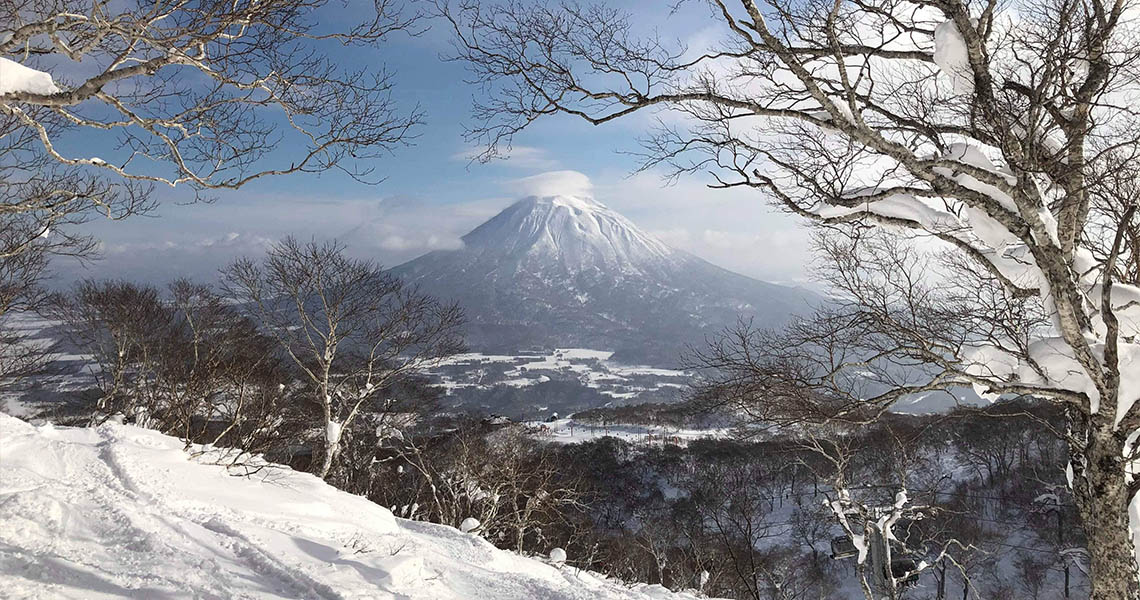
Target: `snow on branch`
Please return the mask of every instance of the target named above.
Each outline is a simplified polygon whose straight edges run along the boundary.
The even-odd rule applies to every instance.
[[[933,34],[935,46],[933,59],[941,71],[950,81],[954,90],[963,94],[971,94],[974,90],[974,77],[966,41],[953,20],[947,20],[936,27]]]
[[[25,94],[50,95],[55,94],[61,91],[55,84],[50,74],[30,68],[9,59],[0,57],[0,97],[24,93]]]

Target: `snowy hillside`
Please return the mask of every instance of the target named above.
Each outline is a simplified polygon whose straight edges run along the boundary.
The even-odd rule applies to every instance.
[[[513,204],[463,237],[463,249],[433,252],[394,268],[393,272],[434,295],[459,301],[469,317],[468,339],[475,350],[508,352],[535,347],[552,348],[571,346],[616,351],[615,360],[638,363],[675,364],[685,344],[699,342],[706,336],[736,322],[742,316],[755,319],[758,325],[777,326],[786,323],[793,313],[806,311],[815,297],[807,291],[758,281],[715,266],[688,253],[672,249],[613,210],[589,197],[530,197]]]
[[[5,598],[54,598],[159,597],[235,598],[612,599],[692,598],[653,586],[627,587],[596,575],[499,550],[480,538],[449,527],[402,520],[367,500],[333,489],[312,476],[273,466],[245,478],[185,453],[181,441],[149,430],[111,423],[93,429],[37,427],[0,413],[0,587]]]

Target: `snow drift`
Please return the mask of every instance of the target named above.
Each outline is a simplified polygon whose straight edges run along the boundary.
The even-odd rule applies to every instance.
[[[8,598],[194,597],[199,598],[373,598],[490,599],[499,598],[586,599],[693,598],[688,594],[673,594],[658,586],[628,587],[598,575],[501,551],[479,537],[449,527],[397,519],[387,510],[359,497],[336,490],[312,476],[276,466],[239,478],[225,468],[190,457],[179,440],[148,430],[111,422],[96,428],[39,427],[0,413],[0,587]]]

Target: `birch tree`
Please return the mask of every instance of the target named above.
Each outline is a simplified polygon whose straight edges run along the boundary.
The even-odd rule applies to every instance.
[[[972,385],[988,397],[1029,394],[1068,408],[1071,485],[1089,540],[1093,599],[1140,597],[1127,509],[1140,486],[1128,473],[1137,448],[1129,440],[1140,428],[1140,280],[1140,221],[1136,212],[1139,120],[1135,110],[1140,18],[1128,0],[922,0],[807,0],[708,0],[705,28],[717,42],[692,50],[639,32],[641,16],[601,5],[512,1],[490,4],[464,0],[436,5],[453,30],[456,59],[466,62],[481,90],[470,135],[485,145],[485,159],[508,151],[515,134],[548,115],[570,115],[595,126],[641,113],[667,117],[644,138],[645,167],[664,167],[672,177],[703,173],[712,188],[751,188],[784,210],[859,239],[865,231],[935,245],[955,274],[967,273],[974,291],[928,286],[926,302],[881,277],[889,273],[926,277],[923,263],[880,263],[863,277],[876,319],[873,331],[888,359],[911,369],[892,391],[867,397],[851,393],[836,400],[859,402],[867,419],[905,394]],[[957,300],[952,343],[930,326],[951,312],[914,312]],[[849,312],[829,316],[832,331],[866,324]],[[803,371],[804,379],[817,382],[828,372]]]
[[[100,395],[92,408],[91,423],[99,423],[117,413],[137,424],[179,437],[188,444],[201,443],[219,444],[246,452],[262,452],[284,437],[287,410],[283,370],[271,340],[259,333],[254,324],[208,286],[178,279],[168,286],[166,295],[156,287],[125,282],[87,280],[76,284],[72,293],[55,299],[52,316],[62,319],[67,338],[92,359],[92,378]]]
[[[418,34],[418,14],[396,0],[361,2],[350,19],[330,0],[168,0],[116,2],[101,0],[6,0],[0,3],[0,288],[0,370],[13,381],[43,362],[44,348],[35,348],[11,326],[16,313],[42,307],[37,289],[52,256],[96,257],[99,244],[81,226],[94,218],[121,219],[153,209],[161,197],[185,189],[179,200],[209,199],[263,177],[340,170],[361,181],[375,182],[373,160],[406,143],[422,119],[419,109],[399,106],[392,100],[393,76],[380,65],[383,44],[400,33]],[[346,46],[373,53],[361,66],[346,66],[331,57],[334,48]]]
[[[388,387],[462,349],[460,330],[464,320],[458,305],[443,303],[416,290],[369,261],[349,258],[339,243],[300,242],[291,237],[271,246],[262,262],[241,258],[224,271],[224,288],[229,296],[242,303],[261,328],[275,339],[311,391],[312,402],[320,409],[322,457],[316,473],[323,478],[331,476],[345,436],[363,410],[381,413],[392,410],[391,399],[385,396]]]
[[[329,55],[339,45],[374,51],[399,32],[417,33],[417,15],[394,0],[373,0],[336,25],[329,24],[337,5],[326,0],[159,0],[152,2],[107,3],[101,0],[10,0],[0,7],[0,183],[4,196],[0,217],[23,225],[30,238],[2,249],[13,253],[43,235],[98,214],[116,219],[151,207],[157,189],[188,187],[196,198],[215,190],[236,189],[261,177],[339,169],[363,180],[371,175],[370,161],[404,142],[421,117],[417,110],[401,110],[391,98],[392,76],[380,67],[346,67]],[[98,148],[102,156],[91,156],[89,148]],[[284,141],[288,151],[274,155]]]

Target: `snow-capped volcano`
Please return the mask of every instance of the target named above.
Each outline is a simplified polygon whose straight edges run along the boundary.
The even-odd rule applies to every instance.
[[[459,301],[469,317],[469,343],[476,349],[495,351],[575,346],[617,351],[617,358],[658,363],[675,363],[685,344],[702,342],[704,336],[733,323],[740,317],[753,318],[761,325],[781,325],[812,296],[802,290],[762,282],[719,268],[690,254],[672,248],[641,229],[620,214],[593,199],[574,196],[528,197],[510,206],[463,237],[464,249],[432,252],[395,268],[394,272],[432,295]]]
[[[565,196],[543,197],[529,197],[514,204],[463,237],[467,251],[517,257],[521,261],[554,261],[573,271],[591,268],[621,270],[634,270],[670,260],[673,252],[668,246],[642,231],[624,217],[593,199]]]

